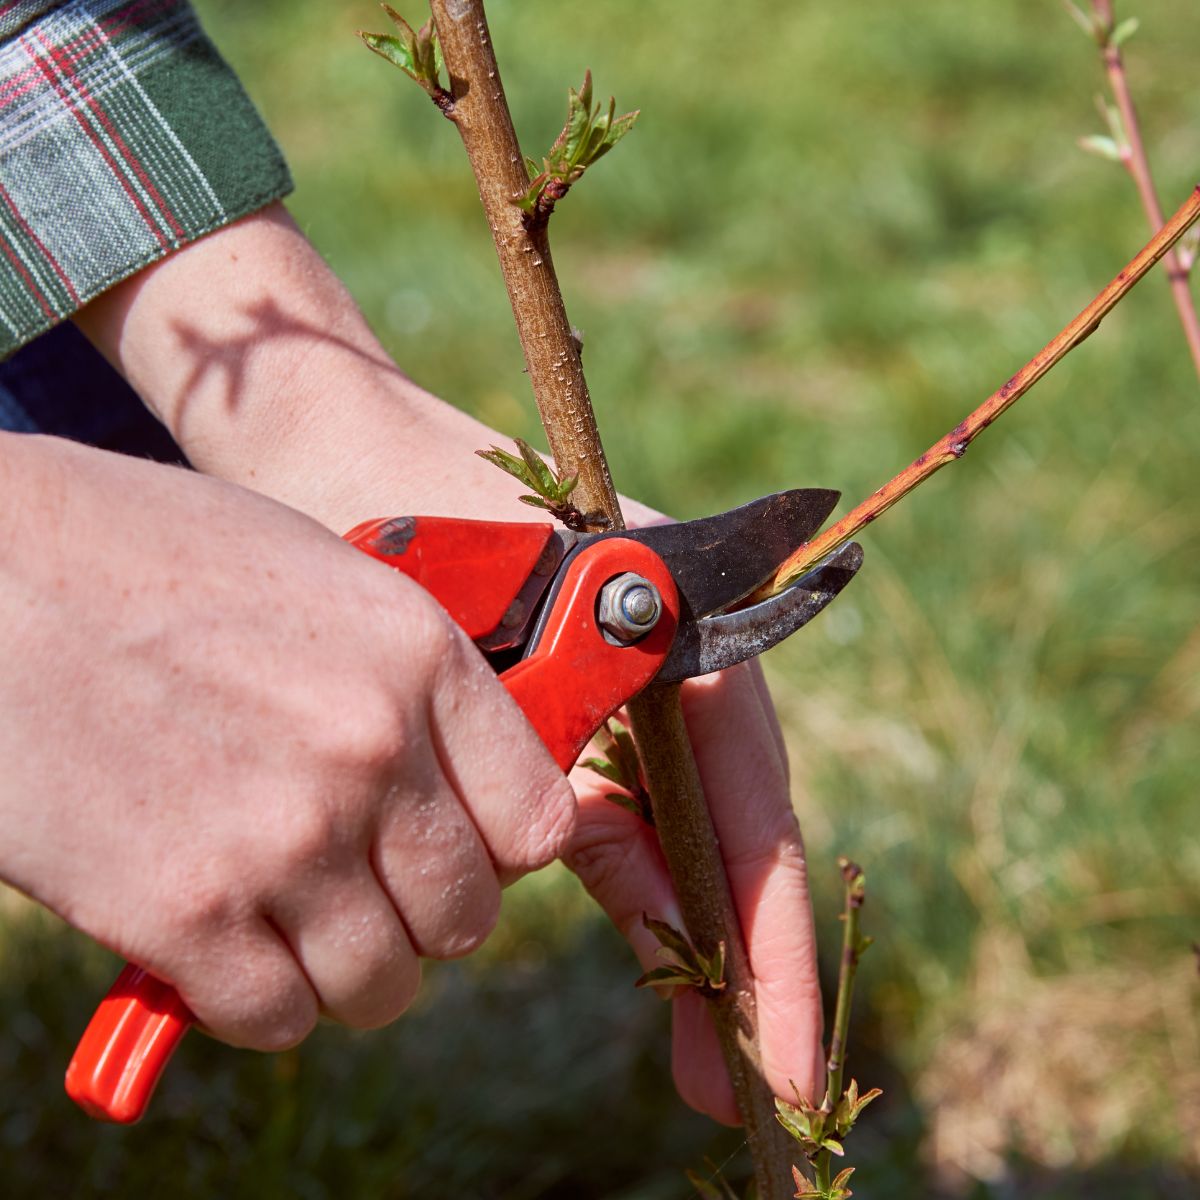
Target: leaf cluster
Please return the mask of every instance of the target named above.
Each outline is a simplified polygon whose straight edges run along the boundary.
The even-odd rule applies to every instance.
[[[592,76],[589,69],[579,90],[569,89],[567,121],[540,165],[532,158],[525,159],[531,178],[529,189],[513,202],[529,216],[533,216],[540,206],[551,206],[582,176],[586,169],[610,151],[633,127],[640,110],[615,116],[615,100],[611,97],[606,111],[593,102]]]
[[[854,1194],[847,1185],[856,1168],[848,1167],[840,1171],[827,1188],[823,1188],[810,1178],[797,1166],[793,1165],[792,1171],[797,1190],[794,1194],[795,1200],[846,1200]]]
[[[840,1157],[844,1155],[843,1140],[853,1127],[862,1111],[882,1093],[878,1087],[859,1097],[857,1081],[852,1079],[848,1088],[833,1105],[828,1093],[818,1108],[803,1100],[794,1105],[777,1098],[775,1102],[779,1122],[798,1143],[810,1164],[824,1151]],[[798,1186],[797,1196],[817,1200],[843,1200],[852,1195],[846,1184],[854,1168],[847,1168],[840,1172],[827,1190],[822,1190],[796,1167],[792,1169]]]
[[[640,760],[630,731],[619,721],[611,718],[597,733],[595,738],[605,758],[594,757],[583,760],[581,765],[593,771],[626,791],[619,793],[607,793],[606,798],[632,812],[651,826],[654,822],[649,793],[643,781]]]
[[[1094,9],[1090,12],[1086,13],[1071,0],[1063,0],[1064,6],[1078,26],[1094,40],[1101,49],[1118,48],[1135,34],[1140,26],[1137,17],[1131,17],[1119,22],[1109,15],[1104,15]]]
[[[432,16],[416,32],[389,4],[380,5],[398,29],[398,35],[369,33],[359,30],[360,39],[374,52],[402,70],[420,86],[440,105],[450,94],[439,83],[445,65]]]
[[[678,986],[695,988],[704,995],[711,996],[724,989],[725,944],[721,941],[712,956],[705,956],[694,947],[683,934],[665,922],[653,919],[643,913],[643,924],[661,942],[657,954],[665,965],[648,971],[637,980],[635,986]]]
[[[572,529],[579,530],[586,528],[588,520],[569,499],[578,483],[578,475],[560,475],[550,468],[538,452],[522,439],[516,438],[515,443],[520,453],[518,457],[496,446],[488,450],[476,450],[476,454],[509,474],[530,489],[530,493],[518,497],[524,504],[543,509]]]

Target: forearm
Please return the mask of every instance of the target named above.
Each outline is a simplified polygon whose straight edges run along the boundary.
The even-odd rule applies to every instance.
[[[64,473],[54,439],[0,431],[0,623],[8,648],[24,644],[27,622],[37,610],[40,592],[51,582],[37,579],[32,575],[42,560],[52,556],[63,513]]]
[[[472,454],[496,438],[494,432],[419,388],[391,362],[342,284],[278,204],[192,245],[113,289],[81,312],[76,321],[171,430],[196,468],[255,489],[309,513],[339,532],[365,518],[414,509],[459,515],[531,520],[535,511],[516,502],[517,484]]]

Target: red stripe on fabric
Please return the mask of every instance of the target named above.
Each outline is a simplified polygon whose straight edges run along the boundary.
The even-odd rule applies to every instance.
[[[96,24],[106,37],[113,38],[148,24],[170,10],[180,8],[179,0],[137,0],[122,9],[116,10],[97,20]]]
[[[100,20],[96,26],[84,32],[60,48],[74,66],[106,47],[106,42],[144,24],[173,8],[178,8],[178,0],[155,0],[150,2],[132,5]],[[33,89],[45,76],[38,69],[31,67],[8,77],[0,85],[0,109]]]
[[[109,14],[95,21],[93,27],[81,33],[71,41],[63,43],[61,49],[76,63],[105,48],[106,44],[125,34],[148,25],[169,11],[180,7],[179,0],[145,0],[141,3],[135,3]]]
[[[77,307],[80,303],[80,299],[71,281],[55,258],[20,212],[8,191],[0,184],[0,197],[5,203],[23,232],[33,241],[66,290],[72,301]]]
[[[178,7],[179,0],[134,0],[128,5],[103,19],[106,27],[111,23],[116,27],[122,29],[144,21],[172,7]],[[6,3],[0,3],[0,19],[21,6],[24,0],[10,0]]]
[[[22,95],[26,94],[37,87],[40,81],[39,72],[34,68],[28,68],[9,77],[0,87],[0,110]]]
[[[165,250],[170,248],[170,243],[161,230],[95,129],[91,125],[56,77],[50,63],[38,56],[37,51],[22,37],[21,44],[63,102],[67,109],[77,120],[87,136],[92,142],[161,246]]]
[[[52,320],[57,319],[58,315],[54,310],[30,273],[21,261],[14,248],[6,239],[0,239],[6,256],[25,282],[27,290],[35,297],[45,316]]]
[[[73,63],[78,63],[93,54],[103,49],[106,43],[98,23],[94,23],[92,27],[80,34],[70,42],[66,42],[61,45],[60,49],[64,54],[68,55]],[[113,32],[119,34],[125,32],[134,26],[121,26]]]
[[[185,230],[173,213],[136,156],[121,136],[106,112],[92,96],[83,80],[74,69],[68,57],[57,48],[47,44],[39,32],[39,38],[58,67],[71,81],[76,91],[99,121],[158,209],[169,225],[176,238],[183,240],[186,236]]]
[[[100,23],[106,31],[113,26],[130,26],[145,22],[168,10],[180,8],[180,0],[132,0],[123,8],[114,10],[101,19]]]

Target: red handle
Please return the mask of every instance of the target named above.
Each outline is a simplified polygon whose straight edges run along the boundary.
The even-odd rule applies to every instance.
[[[124,1124],[133,1123],[142,1116],[160,1076],[174,1050],[195,1019],[175,990],[136,966],[127,964],[97,1009],[77,1047],[67,1071],[65,1084],[68,1095],[92,1117]]]
[[[499,677],[562,769],[568,771],[602,723],[654,678],[672,646],[679,618],[679,600],[674,581],[662,559],[647,547],[631,540],[615,538],[596,542],[577,557],[566,570],[559,593],[533,653]],[[655,586],[662,599],[662,613],[652,631],[631,646],[607,642],[596,621],[596,600],[605,583],[625,572],[636,572]]]
[[[535,652],[499,677],[561,767],[568,771],[602,722],[653,679],[672,644],[679,616],[678,595],[668,568],[654,552],[637,542],[614,538],[598,541],[579,554],[567,570]],[[139,1121],[175,1048],[195,1018],[172,987],[128,963],[86,1028],[66,1073],[67,1094],[92,1117],[124,1124]],[[480,561],[493,563],[498,535],[518,544],[513,578],[526,579],[550,536],[549,526],[517,526],[418,518],[395,538],[394,522],[375,522],[355,528],[346,539],[422,583],[472,637],[490,632],[505,609],[498,602],[513,595],[511,581],[498,588],[495,570],[471,587],[462,572],[430,571],[441,560],[434,548],[448,538],[478,546]],[[656,586],[662,598],[662,615],[652,631],[632,646],[607,642],[596,623],[595,600],[605,582],[626,571],[636,571]],[[488,615],[480,617],[480,593],[488,595]]]

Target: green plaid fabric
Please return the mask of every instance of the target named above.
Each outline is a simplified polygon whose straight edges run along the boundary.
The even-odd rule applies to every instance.
[[[35,0],[0,2],[0,216],[0,358],[12,352],[117,282],[177,248],[288,193],[292,184],[281,154],[244,91],[202,31],[189,5],[179,0],[71,0],[53,5]]]
[[[0,0],[0,37],[7,38],[18,32],[36,18],[49,10],[62,4],[65,0],[4,0]]]

